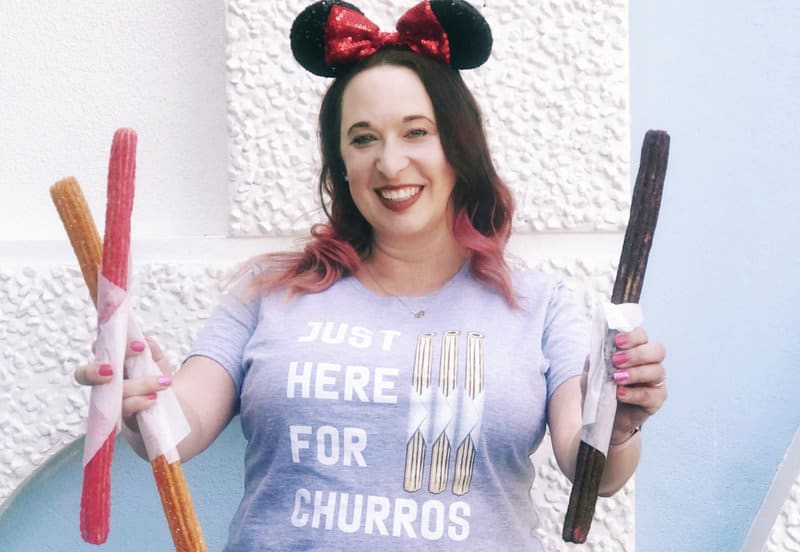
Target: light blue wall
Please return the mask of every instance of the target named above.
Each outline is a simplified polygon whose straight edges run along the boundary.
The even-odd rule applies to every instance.
[[[663,412],[646,427],[644,457],[637,476],[637,552],[738,551],[800,419],[800,339],[796,324],[800,319],[800,230],[800,3],[796,0],[749,2],[631,0],[632,145],[636,167],[642,137],[648,127],[669,130],[673,141],[661,213],[642,300],[650,333],[668,344],[670,398]]]
[[[648,128],[665,128],[672,136],[670,166],[643,298],[649,333],[668,344],[670,397],[665,410],[646,427],[644,459],[637,476],[637,552],[737,551],[795,429],[800,425],[800,343],[794,323],[800,316],[798,226],[800,215],[800,38],[800,1],[706,2],[635,0],[631,2],[633,157],[636,169],[641,138]],[[98,550],[80,541],[76,511],[80,490],[80,446],[73,446],[34,479],[0,520],[0,550],[30,552]],[[114,512],[108,550],[166,550],[165,525],[154,486],[140,484],[150,477],[148,464],[135,459],[123,444],[114,458]],[[206,454],[184,466],[211,551],[220,549],[241,488],[242,440],[235,426]]]

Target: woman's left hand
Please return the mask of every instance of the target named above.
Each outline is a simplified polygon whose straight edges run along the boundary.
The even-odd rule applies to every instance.
[[[617,396],[618,404],[611,444],[620,444],[629,438],[651,416],[659,410],[667,398],[666,375],[663,363],[667,352],[661,343],[648,341],[647,333],[640,327],[629,332],[621,332],[616,336],[615,343],[617,351],[612,358],[615,367],[614,378],[617,384]]]

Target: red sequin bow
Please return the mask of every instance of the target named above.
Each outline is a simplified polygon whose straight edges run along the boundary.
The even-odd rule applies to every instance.
[[[426,55],[449,64],[450,60],[450,50],[448,37],[433,11],[428,0],[425,0],[409,10],[398,20],[396,33],[381,32],[375,24],[360,13],[337,4],[332,7],[325,29],[325,49],[326,63],[332,66],[354,62],[373,54],[380,49],[388,45],[404,46],[419,54]]]

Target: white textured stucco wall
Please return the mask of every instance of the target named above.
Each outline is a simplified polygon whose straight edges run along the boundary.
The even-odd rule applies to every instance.
[[[102,226],[107,151],[115,127],[132,126],[139,132],[137,194],[133,225],[135,262],[132,288],[140,317],[177,363],[215,300],[218,280],[234,262],[262,250],[286,247],[294,236],[320,217],[314,196],[317,163],[315,116],[326,81],[304,73],[289,56],[288,29],[294,15],[308,3],[295,0],[148,3],[135,4],[114,0],[85,9],[52,0],[31,5],[17,0],[3,5],[4,19],[16,24],[0,37],[0,118],[7,136],[0,154],[0,405],[0,509],[38,467],[83,433],[87,393],[71,382],[71,370],[89,355],[95,316],[46,189],[59,178],[74,174],[82,184],[98,223]],[[484,108],[488,131],[499,170],[513,188],[519,205],[511,249],[534,266],[566,276],[588,304],[609,293],[629,204],[628,2],[624,0],[585,0],[567,3],[543,0],[494,0],[476,3],[492,24],[496,44],[488,65],[464,75]],[[614,499],[601,499],[589,550],[633,550],[633,484]],[[564,550],[559,534],[569,488],[543,448],[535,492],[543,511],[543,529],[552,548]],[[408,1],[360,1],[360,8],[386,29],[408,5]],[[788,508],[781,536],[798,543],[796,507]]]

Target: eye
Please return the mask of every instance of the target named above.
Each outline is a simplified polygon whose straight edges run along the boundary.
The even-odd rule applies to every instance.
[[[428,131],[422,128],[414,128],[416,129],[412,129],[407,132],[407,137],[412,138],[422,137],[428,135]]]
[[[362,135],[357,135],[352,138],[350,142],[351,145],[360,146],[366,145],[377,139],[374,135],[368,134],[360,134]]]

